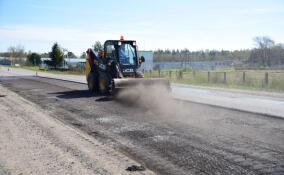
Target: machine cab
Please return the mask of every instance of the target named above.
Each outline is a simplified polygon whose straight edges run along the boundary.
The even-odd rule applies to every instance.
[[[144,57],[139,59],[138,56],[137,52],[136,41],[130,40],[126,40],[120,39],[122,40],[107,40],[104,45],[104,49],[105,57],[108,62],[117,62],[124,77],[125,76],[135,76],[135,72],[137,68],[139,68],[142,62],[144,62]]]

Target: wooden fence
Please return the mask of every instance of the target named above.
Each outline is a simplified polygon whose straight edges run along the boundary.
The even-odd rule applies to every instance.
[[[255,88],[265,88],[279,90],[284,91],[284,71],[236,71],[226,72],[204,71],[195,71],[187,72],[179,70],[174,71],[170,70],[156,70],[154,71],[144,72],[145,77],[163,77],[168,79],[174,82],[190,84],[217,84],[237,86],[245,86]]]

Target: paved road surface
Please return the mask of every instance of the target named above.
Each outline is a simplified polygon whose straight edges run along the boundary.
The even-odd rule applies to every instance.
[[[155,94],[139,96],[137,104],[132,100],[127,101],[127,96],[115,99],[109,97],[90,95],[86,89],[86,85],[50,79],[30,77],[25,79],[7,78],[2,78],[1,84],[28,100],[41,106],[42,110],[47,110],[58,119],[83,131],[96,139],[133,158],[159,174],[284,174],[284,120],[265,116],[195,103],[172,99],[166,96],[159,96],[159,98],[150,98]]]
[[[243,90],[232,90],[220,88],[211,88],[182,85],[178,84],[179,85],[175,84],[171,87],[173,88],[174,97],[178,99],[188,100],[191,101],[206,104],[218,106],[245,111],[262,114],[275,116],[276,117],[284,118],[284,94],[277,93],[259,92],[255,92]]]
[[[173,97],[179,99],[206,104],[214,105],[228,108],[257,113],[279,117],[284,118],[284,94],[279,93],[259,92],[255,92],[243,90],[232,90],[220,88],[211,88],[192,86],[177,84],[172,84]],[[20,69],[13,68],[8,72],[6,66],[5,68],[0,66],[0,75],[5,76],[12,76],[10,75],[19,76],[30,76],[37,75],[35,71]],[[39,76],[62,79],[84,83],[86,83],[85,76],[75,75],[67,75],[53,74],[42,72],[38,72]]]

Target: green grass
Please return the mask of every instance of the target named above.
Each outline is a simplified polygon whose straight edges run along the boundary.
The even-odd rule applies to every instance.
[[[200,82],[188,81],[174,80],[170,80],[170,82],[175,83],[185,84],[190,85],[202,86],[209,87],[228,88],[229,89],[240,89],[247,90],[258,91],[275,92],[284,93],[284,90],[272,88],[270,87],[256,87],[243,85],[233,84],[224,84],[216,83]]]
[[[217,68],[216,70],[210,71],[213,72],[233,72],[236,70],[232,67],[230,68]]]
[[[85,75],[85,72],[73,71],[65,71],[51,70],[47,70],[49,71],[44,71],[46,72],[55,74],[59,74],[74,75]]]
[[[22,66],[21,68],[27,69],[35,71],[47,71],[47,69],[38,67],[39,66],[28,67],[30,66]]]

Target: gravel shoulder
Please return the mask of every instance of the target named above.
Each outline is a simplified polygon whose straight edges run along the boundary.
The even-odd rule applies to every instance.
[[[143,171],[129,172],[124,169],[133,165],[140,165],[136,162],[123,154],[105,145],[94,138],[75,128],[66,124],[50,115],[48,111],[44,110],[37,105],[23,98],[4,87],[0,83],[0,141],[0,174],[10,173],[13,174],[124,174],[155,174],[149,170]]]

